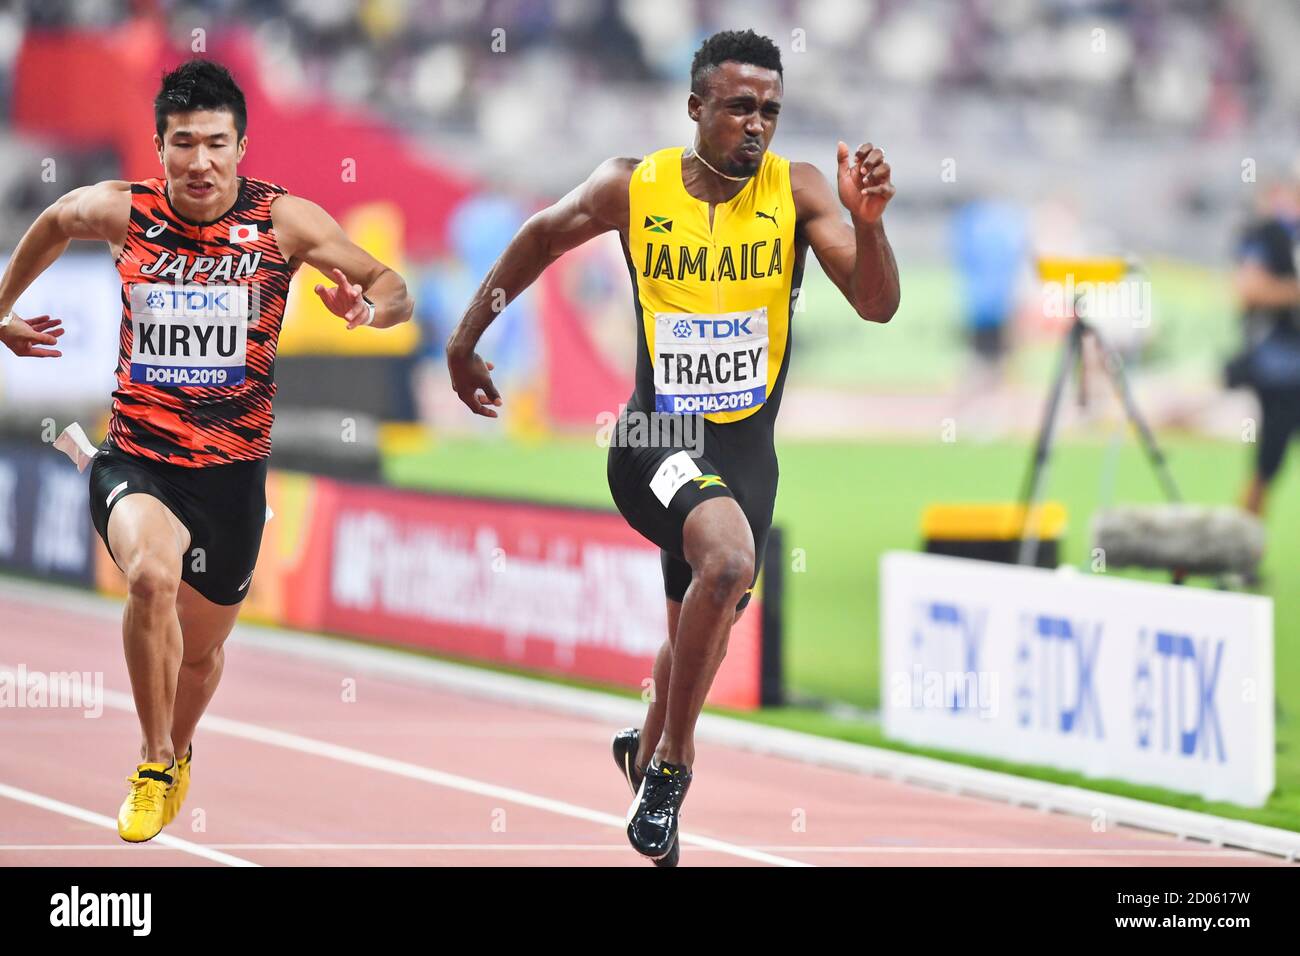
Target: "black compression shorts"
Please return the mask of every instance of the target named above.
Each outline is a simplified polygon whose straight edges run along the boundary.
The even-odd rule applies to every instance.
[[[265,485],[268,460],[193,467],[157,462],[129,455],[108,444],[93,459],[90,475],[90,509],[95,528],[112,554],[108,538],[108,523],[112,508],[128,494],[146,494],[162,502],[187,528],[192,538],[189,548],[182,558],[182,579],[209,601],[228,606],[239,604],[248,593],[266,519]]]
[[[682,417],[665,414],[647,415],[633,405],[624,411],[611,438],[607,468],[609,486],[616,505],[631,527],[660,548],[666,597],[681,602],[693,575],[683,553],[683,525],[693,507],[713,497],[731,497],[739,504],[749,524],[755,545],[755,582],[759,572],[772,519],[779,473],[770,424],[751,418],[720,425],[699,417],[689,426]],[[665,506],[652,484],[656,480],[662,494],[678,484]],[[745,608],[751,596],[748,590],[736,607]],[[675,466],[678,478],[670,478]]]

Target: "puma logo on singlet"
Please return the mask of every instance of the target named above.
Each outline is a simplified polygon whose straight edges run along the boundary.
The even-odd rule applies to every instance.
[[[779,207],[776,207],[772,214],[765,213],[760,210],[756,210],[756,217],[768,219],[772,221],[773,225],[779,228],[775,215],[776,212],[779,211]]]

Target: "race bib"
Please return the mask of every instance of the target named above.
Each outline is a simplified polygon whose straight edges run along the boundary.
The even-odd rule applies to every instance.
[[[132,332],[131,381],[164,387],[197,386],[215,387],[236,385],[244,381],[247,349],[247,330],[250,314],[250,287],[245,285],[201,285],[135,284],[131,290]]]
[[[756,310],[712,315],[681,313],[656,313],[654,351],[655,407],[658,412],[681,414],[698,414],[748,409],[766,401],[768,382],[768,323],[766,306]]]

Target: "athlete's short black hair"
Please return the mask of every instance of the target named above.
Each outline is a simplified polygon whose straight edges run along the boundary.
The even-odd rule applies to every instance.
[[[229,110],[233,117],[238,139],[244,138],[247,125],[247,114],[244,94],[226,68],[212,61],[201,59],[191,59],[163,76],[160,89],[154,101],[156,128],[159,138],[164,137],[169,115],[196,110]]]
[[[708,75],[723,62],[731,61],[773,70],[783,77],[779,47],[771,40],[748,29],[743,31],[724,31],[716,33],[706,39],[694,55],[691,67],[691,91],[702,98],[706,95]]]

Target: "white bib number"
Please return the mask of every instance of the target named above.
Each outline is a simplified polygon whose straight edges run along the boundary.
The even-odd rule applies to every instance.
[[[213,387],[237,385],[245,380],[250,293],[247,285],[199,285],[137,284],[131,288],[131,309],[133,329],[131,364],[131,381],[164,387],[200,386]]]
[[[683,450],[670,456],[663,462],[650,482],[650,488],[666,509],[671,501],[677,490],[692,479],[701,476],[701,471],[687,451]]]
[[[760,405],[766,400],[768,385],[768,320],[766,306],[755,310],[711,315],[683,313],[656,313],[654,349],[655,411],[677,414],[699,414],[747,409]]]

